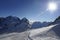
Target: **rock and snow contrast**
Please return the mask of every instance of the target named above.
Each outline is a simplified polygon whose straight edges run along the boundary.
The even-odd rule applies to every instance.
[[[11,30],[11,28],[10,27],[12,27],[12,30],[14,30],[13,33],[5,33],[0,35],[0,40],[60,40],[60,17],[57,18],[54,22],[51,23],[45,27],[42,27],[42,28],[30,29],[29,27],[30,27],[29,21],[26,18],[24,18],[21,20],[18,19],[19,21],[16,20],[16,21],[14,21],[17,17],[14,17],[14,20],[11,22],[10,18],[11,18],[11,15],[10,18],[9,17],[6,17],[10,19],[6,21],[10,21],[7,23],[7,22],[5,23],[5,21],[4,20],[6,20],[5,18],[0,18],[1,21],[0,21],[0,30],[1,32],[5,30],[6,32],[8,32],[8,31],[6,31],[6,30]],[[7,28],[8,27],[8,29],[4,29],[6,27],[6,24],[8,24]],[[26,30],[21,32],[21,33],[20,30]],[[5,25],[3,23],[5,23]],[[11,25],[9,26],[9,24]],[[1,26],[3,26],[1,27]],[[2,27],[4,27],[2,28]],[[16,31],[16,30],[18,30]],[[13,19],[13,18],[12,19]],[[17,22],[16,21],[17,21]],[[11,23],[10,22],[11,22]],[[17,24],[16,24],[17,23]],[[2,25],[1,24],[2,24]],[[10,29],[9,29],[10,28]],[[4,30],[3,29],[4,29]],[[2,30],[2,31],[1,30]],[[18,32],[17,32],[18,31]]]

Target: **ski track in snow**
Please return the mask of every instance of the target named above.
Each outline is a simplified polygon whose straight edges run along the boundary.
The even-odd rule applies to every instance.
[[[47,34],[48,31],[55,26],[57,25],[52,25],[48,27],[38,28],[40,29],[35,29],[27,31],[20,33],[13,33],[0,35],[0,40],[59,40],[54,33],[54,35],[51,35],[51,33],[49,34]]]

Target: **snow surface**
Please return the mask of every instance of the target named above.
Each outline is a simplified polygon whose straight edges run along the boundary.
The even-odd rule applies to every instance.
[[[50,25],[52,26],[42,28],[36,29],[30,31],[29,40],[60,40],[59,38],[53,31],[49,32],[48,31],[55,26],[57,25]]]
[[[19,33],[12,33],[8,34],[0,35],[0,40],[27,40],[28,38],[28,34],[29,34],[26,30],[25,32]]]
[[[49,30],[55,26],[57,25],[50,25],[52,26],[44,27],[42,28],[29,30],[24,32],[18,33],[13,33],[0,35],[0,40],[60,40],[58,36],[55,34],[56,33],[52,31],[48,32]]]

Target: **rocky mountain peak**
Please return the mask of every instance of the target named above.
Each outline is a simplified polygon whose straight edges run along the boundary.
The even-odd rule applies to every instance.
[[[0,33],[4,33],[15,32],[21,32],[27,30],[29,27],[29,23],[28,19],[24,17],[24,18],[20,20],[20,18],[13,16],[9,16],[7,17],[0,17]]]
[[[57,17],[55,21],[60,21],[60,15],[58,18]]]
[[[24,17],[24,19],[23,17],[21,21],[24,22],[29,23],[28,19]]]

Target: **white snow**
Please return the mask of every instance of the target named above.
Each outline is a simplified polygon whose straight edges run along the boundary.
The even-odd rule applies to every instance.
[[[52,28],[53,27],[57,25],[51,25],[53,26],[45,27],[41,28],[32,30],[29,32],[31,33],[30,36],[36,35],[37,34],[41,34],[46,32]]]
[[[53,31],[49,32],[48,31],[52,28],[58,24],[54,25],[50,25],[52,26],[42,28],[31,30],[29,36],[29,40],[59,40],[58,37]]]
[[[19,33],[12,33],[8,34],[0,35],[0,40],[27,40],[28,38],[28,34],[29,34],[26,30],[25,32]]]
[[[18,33],[13,33],[0,35],[0,40],[60,40],[58,37],[53,31],[49,32],[48,31],[55,26],[57,25],[50,25],[52,26],[44,27],[42,28],[29,30],[24,32]]]

